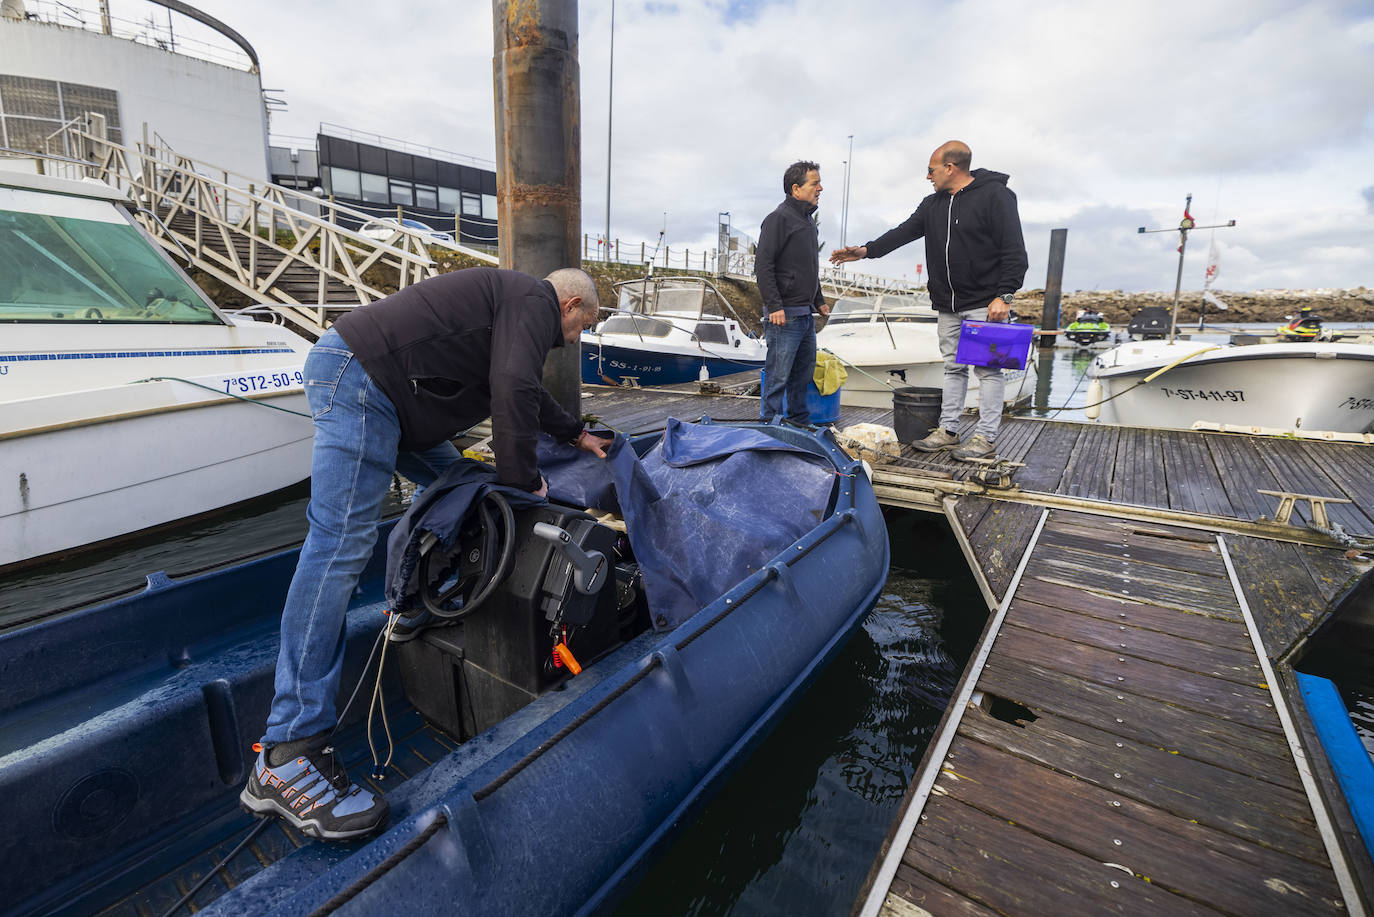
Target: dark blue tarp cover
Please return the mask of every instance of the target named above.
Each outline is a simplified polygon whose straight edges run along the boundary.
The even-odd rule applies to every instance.
[[[660,630],[675,627],[761,567],[820,522],[836,479],[829,460],[759,430],[719,425],[683,423],[669,417],[662,439],[640,459],[622,434],[611,443],[606,461],[541,435],[538,466],[549,483],[549,498],[565,504],[617,512],[624,518],[635,557],[640,567],[654,626]],[[489,468],[464,460],[423,493],[395,529],[389,544],[387,600],[398,611],[415,605],[414,559],[422,533],[431,530],[448,546],[464,514],[485,489],[495,487],[524,499],[515,508],[537,501],[531,494],[499,486]]]

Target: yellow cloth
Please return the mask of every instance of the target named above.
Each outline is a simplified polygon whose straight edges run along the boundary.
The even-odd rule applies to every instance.
[[[839,359],[831,354],[818,351],[813,379],[815,385],[822,396],[827,396],[840,389],[847,379],[847,372]]]

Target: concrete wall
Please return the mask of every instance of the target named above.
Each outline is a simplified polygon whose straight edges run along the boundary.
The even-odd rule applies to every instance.
[[[117,90],[121,125],[127,146],[141,139],[144,121],[178,153],[246,176],[248,181],[261,182],[267,179],[267,129],[259,75],[105,35],[42,23],[0,19],[0,73],[84,84]]]

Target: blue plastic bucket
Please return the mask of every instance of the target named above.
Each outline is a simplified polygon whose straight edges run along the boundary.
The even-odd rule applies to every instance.
[[[819,425],[837,422],[840,415],[840,398],[842,386],[829,395],[821,395],[813,380],[808,382],[806,403],[810,423]],[[783,400],[783,412],[785,417],[788,407],[787,397],[784,391]],[[766,379],[766,372],[760,371],[761,392]]]

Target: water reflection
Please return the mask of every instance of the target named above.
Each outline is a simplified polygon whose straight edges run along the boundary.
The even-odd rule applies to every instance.
[[[916,766],[935,732],[986,617],[977,589],[966,573],[941,519],[894,513],[889,522],[895,562],[914,566],[893,568],[882,596],[855,636],[798,703],[617,908],[615,914],[834,914],[848,911],[899,808]]]

